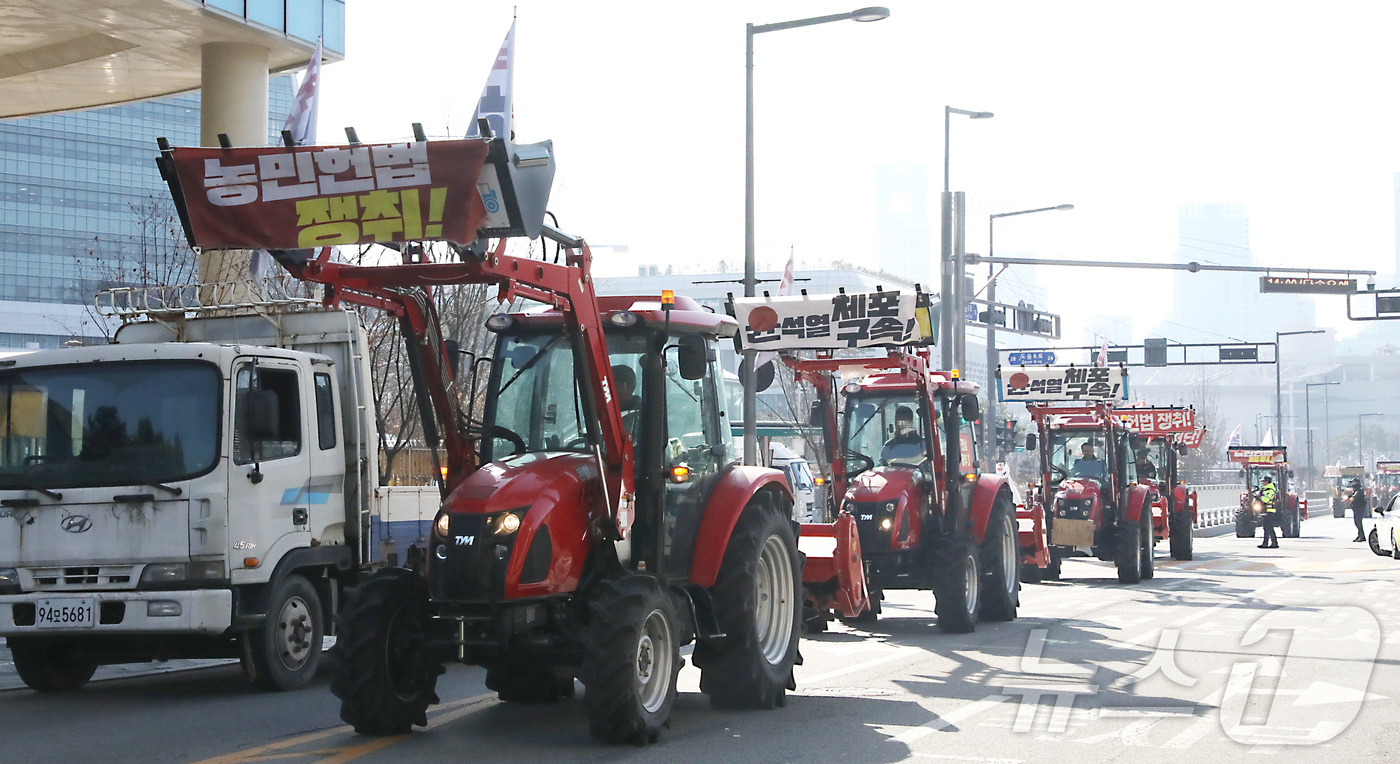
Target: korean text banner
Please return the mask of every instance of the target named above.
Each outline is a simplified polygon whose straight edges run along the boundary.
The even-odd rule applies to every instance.
[[[183,196],[195,245],[205,249],[249,248],[286,249],[422,240],[473,241],[486,212],[476,185],[489,148],[486,141],[437,141],[328,147],[175,148],[170,151]]]
[[[1196,428],[1194,409],[1160,409],[1136,408],[1116,410],[1114,415],[1119,417],[1130,431],[1144,435],[1154,436],[1175,433],[1193,432]]]
[[[1041,367],[1037,368],[1018,368],[1004,374],[998,381],[999,401],[1108,401],[1127,398],[1127,391],[1122,367]]]
[[[1262,449],[1241,449],[1231,448],[1227,450],[1229,462],[1269,465],[1285,463],[1285,450],[1268,448]]]
[[[742,344],[745,349],[770,350],[796,349],[859,348],[922,342],[928,332],[916,318],[916,294],[912,291],[891,290],[871,293],[834,295],[739,298],[734,301],[736,317],[742,329]]]
[[[1198,428],[1188,432],[1179,432],[1174,435],[1175,442],[1183,446],[1190,448],[1198,448],[1203,440],[1204,428]]]

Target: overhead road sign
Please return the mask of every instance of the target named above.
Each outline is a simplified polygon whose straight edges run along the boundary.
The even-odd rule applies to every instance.
[[[1006,363],[1012,366],[1050,366],[1055,364],[1057,357],[1054,351],[1020,351],[1008,353]]]
[[[1357,280],[1353,278],[1323,278],[1307,276],[1279,276],[1269,275],[1260,277],[1260,293],[1349,294],[1357,290]]]
[[[1059,315],[1036,309],[1034,305],[1028,305],[1023,302],[1017,305],[1002,303],[989,303],[981,298],[969,301],[966,311],[966,323],[972,327],[986,327],[990,322],[995,324],[997,332],[1006,332],[1056,340],[1061,339],[1061,319]]]
[[[1347,305],[1347,314],[1349,319],[1354,321],[1373,320],[1391,320],[1400,319],[1400,289],[1390,289],[1388,290],[1367,290],[1348,294]]]

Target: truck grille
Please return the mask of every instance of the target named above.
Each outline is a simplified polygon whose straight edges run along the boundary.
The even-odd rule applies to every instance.
[[[109,566],[90,565],[47,568],[34,568],[29,571],[32,576],[35,589],[47,590],[90,589],[118,586],[124,588],[131,588],[133,567],[129,565]]]

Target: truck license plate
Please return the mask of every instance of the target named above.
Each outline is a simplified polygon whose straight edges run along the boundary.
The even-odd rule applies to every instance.
[[[39,628],[92,628],[95,624],[95,598],[59,598],[37,600],[35,612],[35,625]]]

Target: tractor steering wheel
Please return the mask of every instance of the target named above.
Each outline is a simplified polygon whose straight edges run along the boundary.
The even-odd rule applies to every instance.
[[[509,429],[499,425],[491,424],[485,427],[486,431],[490,434],[501,439],[509,441],[514,449],[508,456],[514,456],[525,452],[529,449],[521,436]]]

